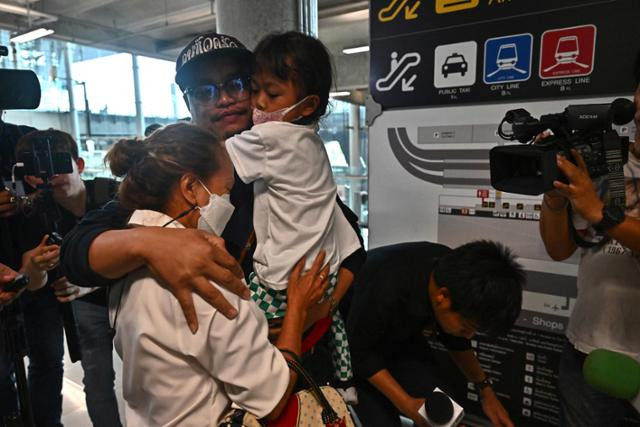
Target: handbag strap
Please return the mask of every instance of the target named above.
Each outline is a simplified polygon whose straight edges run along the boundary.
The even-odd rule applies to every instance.
[[[339,422],[340,420],[338,415],[327,400],[318,385],[308,372],[302,366],[301,361],[298,355],[291,351],[286,349],[280,349],[281,352],[288,354],[292,358],[285,358],[289,367],[305,380],[311,392],[322,408],[322,419],[325,424]]]

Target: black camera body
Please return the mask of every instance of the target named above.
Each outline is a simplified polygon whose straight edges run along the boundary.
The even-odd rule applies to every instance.
[[[591,179],[609,174],[613,163],[624,164],[628,159],[628,137],[620,137],[612,127],[613,124],[621,125],[632,121],[635,110],[634,103],[622,97],[609,104],[570,105],[561,113],[543,115],[536,119],[524,109],[511,110],[507,112],[498,129],[498,134],[505,140],[516,140],[526,145],[495,146],[490,152],[490,161],[491,183],[495,189],[516,194],[539,195],[554,188],[553,180],[567,181],[557,167],[556,155],[560,154],[575,163],[571,152],[572,148],[578,151],[584,160]],[[535,137],[549,128],[554,136],[534,142]],[[505,122],[512,125],[512,134],[505,134],[502,129]]]
[[[32,151],[28,152],[19,153],[19,161],[23,163],[24,167],[23,171],[24,175],[36,176],[46,180],[57,174],[67,174],[73,172],[72,159],[70,152],[63,152],[51,151],[50,142],[48,138],[42,138],[35,141]]]

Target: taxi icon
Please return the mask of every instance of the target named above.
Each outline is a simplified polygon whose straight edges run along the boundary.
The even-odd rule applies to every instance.
[[[453,53],[447,57],[442,66],[442,74],[446,79],[449,74],[459,73],[463,77],[466,73],[468,68],[468,64],[466,60],[463,55],[457,53]]]

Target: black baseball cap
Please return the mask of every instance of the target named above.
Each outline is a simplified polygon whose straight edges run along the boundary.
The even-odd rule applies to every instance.
[[[242,44],[239,40],[234,37],[213,32],[209,32],[197,36],[181,51],[176,61],[176,71],[175,82],[180,86],[181,90],[185,90],[192,78],[196,65],[204,60],[222,56],[235,57],[250,64],[253,59],[253,53]]]

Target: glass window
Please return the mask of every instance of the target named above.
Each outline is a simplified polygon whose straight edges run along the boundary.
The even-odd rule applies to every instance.
[[[182,94],[174,81],[175,71],[175,63],[170,61],[140,56],[138,58],[139,76],[142,104],[143,113],[145,117],[145,121],[147,125],[161,121],[161,119],[170,119],[174,120],[180,118],[189,117],[189,112],[182,98]]]
[[[64,49],[66,43],[50,38],[39,39],[29,42],[12,45],[10,43],[11,32],[4,30],[0,30],[0,44],[9,47],[9,56],[1,58],[0,67],[4,68],[29,69],[35,72],[40,82],[42,95],[39,110],[43,111],[64,112],[69,111],[68,95],[66,89],[66,74],[64,64]]]
[[[85,84],[90,111],[104,115],[136,116],[133,85],[133,72],[131,55],[127,53],[117,53],[112,51],[79,45],[72,45],[73,58],[71,67],[74,80]],[[76,106],[84,105],[82,88],[78,87],[74,92]]]
[[[365,106],[357,107],[359,128],[359,141],[355,142],[349,141],[352,136],[350,129],[350,115],[353,111],[350,103],[332,99],[329,108],[330,114],[321,120],[319,133],[325,143],[340,197],[359,217],[365,240],[365,247],[367,242],[368,212],[368,135],[365,123]],[[358,165],[350,165],[350,147],[352,143],[359,145],[360,158]]]

